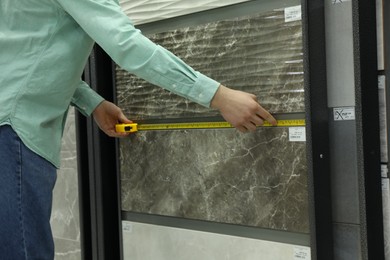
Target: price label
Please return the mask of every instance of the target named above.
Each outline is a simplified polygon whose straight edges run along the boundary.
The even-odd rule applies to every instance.
[[[385,76],[383,75],[379,75],[378,78],[378,88],[381,89],[385,89]]]
[[[126,221],[122,222],[122,228],[123,232],[127,233],[131,233],[133,228],[133,227],[132,223],[128,222],[124,222]]]
[[[389,179],[387,178],[382,178],[382,191],[389,191]]]
[[[310,248],[302,247],[296,247],[294,248],[294,252],[293,259],[296,260],[309,260],[311,259]]]
[[[302,19],[302,15],[301,6],[299,5],[300,6],[296,6],[285,8],[285,22],[287,22],[298,21]]]
[[[352,0],[331,0],[332,2],[332,4],[338,4],[351,1]]]
[[[289,141],[294,142],[305,142],[306,140],[306,128],[304,127],[290,127],[289,130]]]
[[[383,165],[382,163],[381,168],[381,177],[383,178],[387,178],[388,176],[388,169],[387,165]]]

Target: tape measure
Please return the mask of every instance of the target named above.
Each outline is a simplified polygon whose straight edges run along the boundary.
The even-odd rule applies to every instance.
[[[131,132],[129,133],[140,131],[165,130],[172,130],[195,129],[207,129],[230,128],[234,128],[231,124],[225,121],[218,122],[194,122],[172,123],[145,123],[117,124],[116,127],[116,132]],[[305,126],[305,119],[283,119],[281,120],[277,120],[277,126],[274,126],[269,123],[265,121],[263,125],[258,127],[286,127]]]

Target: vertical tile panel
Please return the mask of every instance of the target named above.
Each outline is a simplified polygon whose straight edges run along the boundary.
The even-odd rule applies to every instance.
[[[62,143],[61,160],[61,168],[58,172],[57,182],[56,183],[53,194],[53,205],[51,221],[52,228],[55,241],[55,259],[60,260],[77,260],[81,259],[80,238],[79,210],[78,197],[77,157],[76,148],[75,121],[74,109],[72,108],[69,112],[66,124]]]
[[[377,39],[378,59],[378,70],[384,70],[384,44],[383,25],[383,0],[376,0],[376,4],[377,22]]]

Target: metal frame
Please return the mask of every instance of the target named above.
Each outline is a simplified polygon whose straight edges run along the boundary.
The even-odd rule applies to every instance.
[[[121,234],[119,184],[116,167],[117,163],[116,154],[116,141],[103,133],[94,122],[92,118],[85,118],[77,114],[77,131],[79,162],[79,178],[81,237],[82,255],[84,259],[104,260],[105,259],[122,259],[121,242],[120,244]],[[99,46],[95,46],[91,55],[84,74],[84,80],[97,92],[107,100],[113,100],[113,85],[111,69],[111,59]]]
[[[388,127],[390,127],[390,103],[389,105],[390,97],[390,80],[389,82],[390,76],[390,63],[389,65],[390,59],[390,6],[390,2],[388,1],[383,0],[383,30],[384,52],[384,70],[383,72],[385,76],[386,80],[385,84],[386,94],[386,105],[387,109],[386,114],[386,119]],[[390,131],[388,131],[387,134],[387,139],[390,140]],[[388,145],[388,151],[387,151],[390,158],[390,145]],[[387,161],[387,167],[390,168],[390,159],[388,163]],[[390,177],[389,173],[387,177]]]
[[[384,259],[383,219],[380,162],[379,118],[378,85],[376,30],[376,5],[375,1],[363,1],[353,0],[352,5],[353,17],[355,80],[356,96],[356,116],[358,159],[358,168],[360,195],[360,207],[361,227],[362,243],[362,255],[363,259]]]
[[[305,64],[305,95],[307,123],[307,140],[309,201],[311,233],[311,243],[312,259],[325,260],[329,260],[333,259],[332,209],[331,202],[329,158],[329,143],[328,122],[327,91],[325,41],[325,33],[324,0],[306,0],[303,5],[305,18],[304,19],[304,46],[306,55]]]

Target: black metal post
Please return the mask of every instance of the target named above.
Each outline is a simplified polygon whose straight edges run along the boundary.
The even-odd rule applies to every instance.
[[[308,136],[307,140],[309,197],[311,243],[312,259],[323,260],[330,260],[334,258],[333,247],[332,217],[330,172],[329,159],[328,107],[327,100],[326,60],[325,45],[325,31],[324,0],[306,0],[303,4],[304,38],[305,60],[305,90],[307,129]]]
[[[80,208],[82,240],[82,251],[83,259],[106,260],[117,259],[121,259],[120,232],[121,225],[120,220],[120,213],[118,184],[119,180],[117,175],[116,162],[116,140],[107,136],[102,132],[94,122],[92,118],[85,119],[79,116],[78,123],[78,141],[80,193]],[[95,46],[85,70],[85,81],[97,92],[107,100],[113,101],[113,86],[111,60],[107,54],[98,46]]]
[[[362,252],[364,259],[384,259],[383,215],[382,208],[381,174],[380,171],[380,151],[379,118],[378,83],[377,60],[376,15],[376,1],[363,1],[353,0],[352,5],[353,10],[355,75],[356,103],[357,142],[358,148],[358,169],[360,190],[361,210],[362,237],[367,238],[362,241]]]

